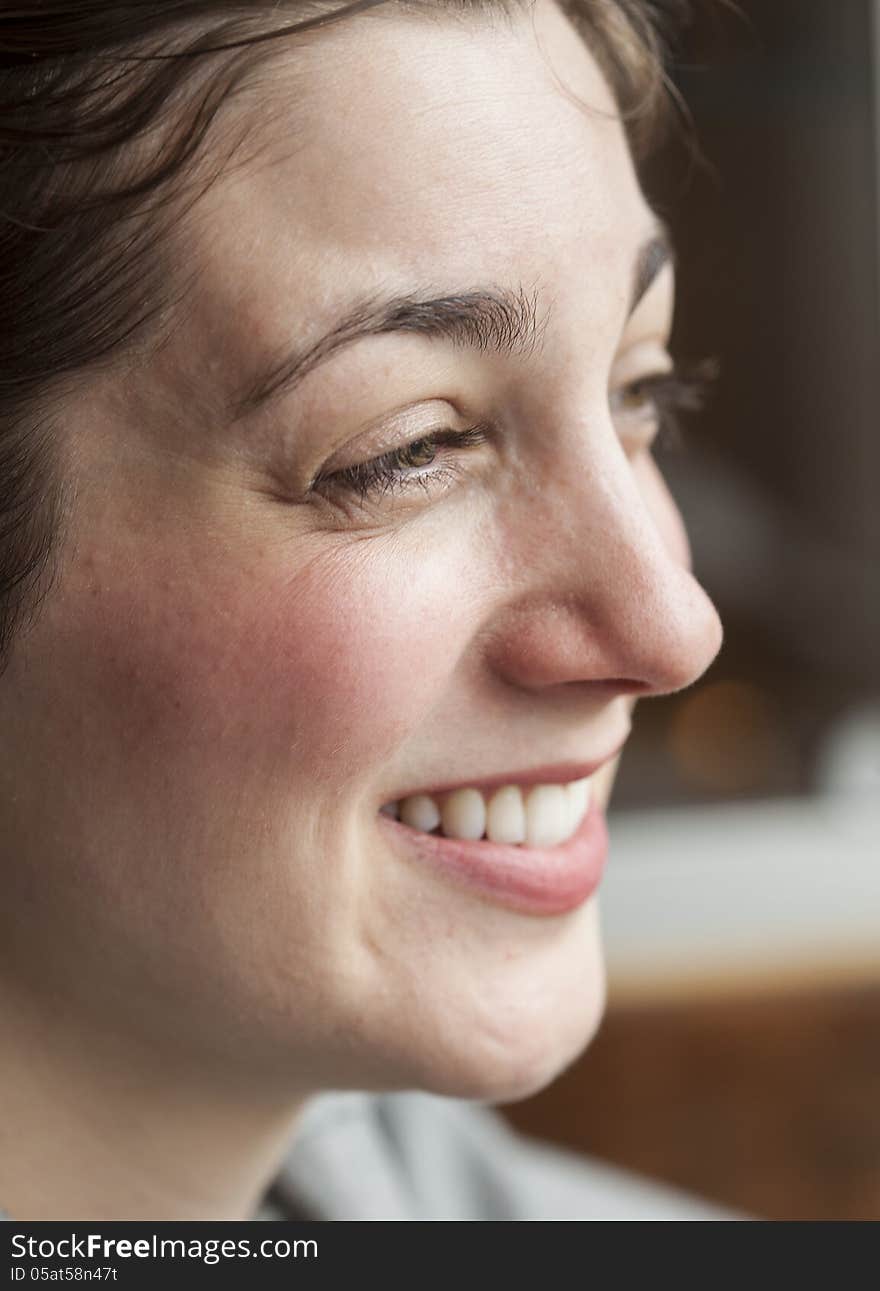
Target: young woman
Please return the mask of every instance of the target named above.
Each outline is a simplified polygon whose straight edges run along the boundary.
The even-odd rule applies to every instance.
[[[607,849],[603,812],[637,699],[673,692],[698,678],[720,646],[719,619],[690,572],[686,535],[650,451],[667,403],[679,394],[668,349],[674,277],[668,241],[639,186],[630,145],[657,110],[658,65],[639,6],[606,0],[312,3],[76,0],[26,9],[2,5],[0,392],[2,635],[0,798],[4,903],[0,912],[0,1204],[15,1219],[241,1219],[260,1214],[362,1217],[701,1215],[699,1206],[517,1141],[479,1104],[522,1098],[550,1082],[591,1040],[604,1004],[597,893]]]

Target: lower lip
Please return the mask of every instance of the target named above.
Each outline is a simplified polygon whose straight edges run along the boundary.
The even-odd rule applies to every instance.
[[[592,896],[599,885],[608,855],[608,835],[603,811],[593,802],[574,836],[553,848],[534,848],[493,843],[485,839],[477,841],[454,839],[418,831],[381,812],[379,817],[396,847],[404,850],[407,855],[429,865],[439,874],[506,908],[532,915],[560,915],[576,909]]]

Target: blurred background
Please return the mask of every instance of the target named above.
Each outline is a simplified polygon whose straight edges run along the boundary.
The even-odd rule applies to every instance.
[[[880,1219],[880,256],[879,0],[738,0],[738,6],[697,0],[694,21],[681,42],[672,77],[692,115],[697,145],[671,138],[646,172],[646,189],[673,231],[679,256],[675,354],[682,359],[718,358],[720,374],[702,414],[684,426],[683,447],[661,461],[689,525],[697,574],[720,610],[727,641],[715,665],[696,688],[640,706],[611,811],[612,852],[601,901],[609,962],[609,1009],[599,1036],[581,1060],[540,1096],[506,1110],[520,1128],[662,1179],[764,1218]]]

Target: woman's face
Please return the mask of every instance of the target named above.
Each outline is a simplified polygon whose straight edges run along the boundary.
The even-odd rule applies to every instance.
[[[642,252],[657,234],[596,64],[554,5],[539,0],[532,22],[433,22],[377,11],[288,50],[230,110],[253,123],[253,155],[212,188],[177,231],[176,264],[190,291],[166,345],[141,363],[97,377],[65,409],[59,449],[72,501],[59,578],[0,685],[7,888],[6,977],[34,999],[52,999],[55,1015],[188,1060],[214,1056],[230,1080],[261,1075],[291,1088],[416,1086],[489,1100],[522,1096],[546,1082],[578,1053],[597,1024],[604,993],[595,896],[526,901],[421,858],[409,833],[379,809],[432,787],[521,782],[534,767],[601,764],[593,790],[604,801],[635,696],[668,692],[694,681],[716,655],[721,631],[713,608],[691,575],[681,521],[650,455],[651,410],[628,387],[667,368],[673,273],[662,267],[631,313],[636,280],[659,261]],[[364,306],[384,310],[384,325],[323,353],[296,382],[257,400],[262,380]],[[347,470],[436,432],[483,427],[482,436],[398,460],[393,484],[361,496]],[[459,316],[481,291],[507,303],[500,322],[482,302],[483,343]],[[451,297],[458,302],[414,312],[412,302]]]

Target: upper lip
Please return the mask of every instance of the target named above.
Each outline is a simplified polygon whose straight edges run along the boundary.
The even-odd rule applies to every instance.
[[[490,790],[508,785],[563,784],[589,777],[603,765],[613,760],[620,752],[626,740],[625,736],[612,751],[599,758],[583,762],[570,761],[544,765],[517,771],[507,771],[490,776],[481,776],[425,787],[419,787],[400,794],[390,801],[399,801],[417,794],[435,797],[463,788],[471,787],[481,790]]]

